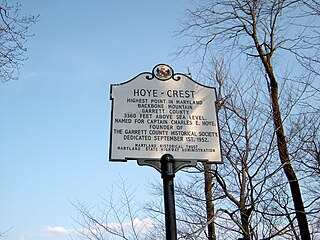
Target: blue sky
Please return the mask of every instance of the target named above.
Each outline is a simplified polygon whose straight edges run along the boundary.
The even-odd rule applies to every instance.
[[[158,63],[167,63],[173,67],[176,72],[186,72],[187,67],[191,62],[187,59],[174,60],[169,56],[175,49],[177,42],[172,32],[179,29],[178,18],[190,1],[186,0],[172,1],[167,0],[163,1],[141,0],[134,1],[124,0],[115,1],[107,0],[57,0],[53,1],[33,0],[21,0],[23,14],[40,14],[40,21],[30,29],[36,35],[28,41],[28,60],[21,69],[19,80],[0,84],[0,231],[11,228],[5,239],[12,240],[57,240],[68,239],[67,235],[56,235],[52,230],[60,228],[69,229],[73,228],[76,211],[70,202],[77,200],[93,204],[99,201],[99,196],[103,196],[121,176],[137,187],[137,193],[141,201],[149,197],[146,189],[147,181],[161,181],[160,174],[151,168],[139,167],[135,162],[127,163],[108,163],[109,122],[110,114],[109,88],[111,83],[119,83],[130,79],[140,72],[149,71]]]

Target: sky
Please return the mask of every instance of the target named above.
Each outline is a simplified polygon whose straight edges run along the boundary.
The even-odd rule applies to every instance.
[[[190,0],[169,1],[139,0],[134,1],[126,0],[54,0],[21,0],[23,15],[40,14],[39,22],[31,27],[30,32],[36,35],[27,42],[28,59],[21,68],[19,80],[0,84],[0,231],[9,230],[4,238],[10,240],[64,240],[69,238],[70,229],[74,228],[74,218],[77,213],[71,203],[78,200],[85,203],[94,204],[111,189],[117,180],[124,178],[136,188],[137,201],[143,201],[151,197],[147,190],[148,181],[161,181],[160,173],[149,167],[139,167],[135,161],[124,163],[108,163],[108,155],[111,103],[109,98],[110,84],[127,81],[141,72],[149,72],[159,63],[167,63],[177,72],[185,73],[192,59],[174,59],[170,55],[175,49],[178,40],[173,37],[173,32],[179,29],[179,17],[184,9],[190,4]],[[9,0],[9,4],[17,2]]]

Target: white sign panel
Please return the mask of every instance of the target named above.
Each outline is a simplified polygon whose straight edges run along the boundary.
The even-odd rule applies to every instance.
[[[176,159],[190,159],[200,161],[206,161],[210,163],[219,163],[222,161],[221,157],[220,140],[216,108],[216,92],[214,88],[197,83],[187,76],[182,74],[174,74],[172,68],[167,65],[160,64],[156,66],[151,73],[142,73],[131,80],[120,84],[111,84],[110,98],[112,101],[112,109],[110,143],[110,150],[109,155],[110,161],[125,161],[129,159],[151,159],[158,160],[165,154],[170,154]]]

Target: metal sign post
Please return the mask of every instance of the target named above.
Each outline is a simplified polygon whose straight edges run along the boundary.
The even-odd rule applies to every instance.
[[[185,167],[195,167],[198,161],[210,163],[222,163],[220,143],[220,136],[217,117],[216,104],[216,92],[214,88],[200,84],[183,74],[175,74],[170,66],[163,64],[157,64],[151,72],[145,72],[126,82],[118,84],[111,84],[110,95],[112,103],[109,160],[115,162],[124,162],[130,160],[136,160],[139,166],[151,166],[160,172],[163,179],[164,202],[165,206],[166,234],[166,240],[176,240],[177,236],[173,180],[177,171]]]
[[[176,218],[174,192],[174,182],[173,180],[175,176],[174,161],[174,160],[173,156],[169,154],[166,154],[161,157],[161,173],[163,181],[164,202],[165,210],[165,215],[166,235],[166,239],[169,240],[176,240],[177,238]]]

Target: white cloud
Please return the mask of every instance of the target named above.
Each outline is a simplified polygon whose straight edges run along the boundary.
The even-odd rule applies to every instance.
[[[137,218],[133,220],[133,225],[136,227],[141,230],[145,228],[148,229],[154,228],[155,224],[154,220],[150,218],[146,218],[142,220],[141,220]]]
[[[26,237],[23,235],[22,234],[19,238],[19,240],[26,240]]]
[[[105,224],[103,224],[106,228],[111,229],[115,232],[119,232],[124,231],[128,234],[132,233],[133,229],[140,234],[144,234],[146,233],[155,226],[155,222],[152,218],[148,218],[142,219],[136,218],[131,221],[120,223],[112,222]],[[79,229],[76,231],[85,235],[96,234],[96,233],[102,231],[103,233],[104,229],[100,226],[102,225],[96,224],[98,225],[93,225],[89,228],[85,228]]]
[[[65,227],[58,226],[54,227],[48,226],[46,226],[43,231],[43,232],[47,234],[64,235],[69,235],[72,231],[72,230],[64,228]]]
[[[132,230],[132,225],[136,232],[137,231],[143,233],[148,230],[154,227],[155,225],[155,223],[153,219],[147,218],[141,220],[137,218],[136,218],[131,222],[126,222],[121,224],[119,223],[108,223],[107,226],[108,227],[112,229],[119,230],[122,228],[124,228],[124,230],[128,231]]]
[[[144,234],[155,226],[155,223],[153,219],[149,218],[141,219],[135,218],[132,222],[130,221],[122,223],[123,224],[117,223],[109,223],[105,225],[107,227],[116,231],[123,230],[128,233],[132,232],[133,231],[132,227],[133,227],[135,231],[141,233],[139,234]],[[103,231],[104,230],[100,228],[102,227],[98,225],[96,226],[92,226],[92,228],[78,229],[68,229],[64,227],[60,226],[47,226],[43,229],[42,233],[46,235],[46,236],[50,235],[61,236],[67,236],[71,234],[80,233],[84,234],[85,235],[89,235],[93,233],[96,233],[101,230]],[[20,240],[24,240],[26,239],[22,239]]]

